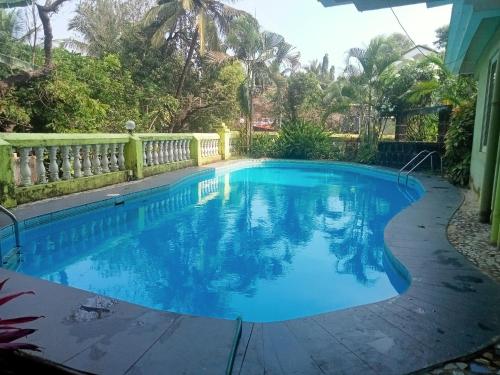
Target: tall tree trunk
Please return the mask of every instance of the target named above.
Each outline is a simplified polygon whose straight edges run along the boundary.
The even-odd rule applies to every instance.
[[[35,78],[41,77],[47,74],[52,69],[52,45],[53,35],[50,20],[50,13],[57,11],[59,6],[69,0],[55,0],[52,4],[42,5],[37,4],[38,13],[43,27],[44,35],[44,51],[45,59],[43,68],[28,72],[21,72],[7,77],[0,81],[0,97],[4,96],[11,87],[24,84]]]
[[[52,46],[53,34],[51,25],[50,21],[49,12],[42,6],[37,5],[39,17],[42,24],[43,29],[44,33],[44,56],[45,58],[44,67],[49,68],[52,64]]]
[[[175,96],[176,98],[180,98],[185,81],[186,75],[187,75],[187,71],[193,55],[194,51],[195,50],[198,38],[198,28],[196,28],[191,42],[187,58],[186,59],[180,79],[177,87]]]
[[[369,142],[371,142],[372,138],[371,140],[372,120],[371,116],[372,108],[372,91],[371,87],[369,87],[368,106],[368,117],[367,136]]]
[[[250,150],[250,148],[252,144],[253,128],[254,109],[253,106],[253,95],[254,89],[253,76],[252,78],[249,90],[249,118],[248,139],[248,146]]]

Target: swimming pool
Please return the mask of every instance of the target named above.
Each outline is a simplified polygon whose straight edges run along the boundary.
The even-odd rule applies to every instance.
[[[23,258],[19,272],[145,306],[173,312],[232,319],[240,315],[245,321],[266,322],[297,318],[383,300],[401,294],[409,285],[409,275],[384,246],[384,227],[394,215],[421,197],[424,191],[414,179],[406,189],[398,185],[394,174],[376,169],[346,164],[331,163],[268,161],[242,164],[196,174],[172,186],[116,198],[80,209],[60,212],[48,222],[42,218],[31,220],[22,232]],[[12,238],[2,240],[2,248],[8,248]]]

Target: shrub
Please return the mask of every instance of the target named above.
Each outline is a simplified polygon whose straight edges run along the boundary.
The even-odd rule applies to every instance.
[[[275,156],[279,158],[298,159],[326,159],[332,157],[332,140],[330,136],[321,125],[303,121],[284,123],[275,144]]]
[[[377,143],[365,142],[360,143],[360,144],[355,157],[354,156],[354,161],[364,164],[373,164],[376,162],[377,156]]]
[[[474,97],[473,99],[455,108],[452,114],[450,126],[445,138],[445,155],[444,159],[446,168],[446,173],[450,182],[462,186],[468,185],[469,181],[472,144],[476,102]]]
[[[254,134],[252,138],[252,143],[249,152],[249,156],[253,158],[273,157],[274,153],[275,144],[277,136],[274,134]]]

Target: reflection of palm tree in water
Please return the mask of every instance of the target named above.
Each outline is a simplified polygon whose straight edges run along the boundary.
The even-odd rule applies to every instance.
[[[359,283],[366,284],[373,284],[379,276],[370,278],[369,271],[384,272],[383,258],[385,249],[383,245],[383,233],[386,222],[391,215],[391,209],[384,207],[389,201],[380,202],[383,198],[367,185],[362,190],[345,188],[340,191],[338,197],[343,202],[342,212],[327,212],[325,216],[348,219],[341,228],[325,229],[330,235],[332,240],[330,250],[338,259],[336,266],[336,272],[343,274],[353,274]]]
[[[287,228],[284,221],[278,211],[284,212],[281,207],[287,207],[286,215],[296,215],[297,207],[293,204],[288,204],[282,191],[277,190],[271,193],[259,186],[244,181],[232,187],[228,202],[217,199],[210,200],[195,210],[189,210],[189,215],[176,214],[177,218],[163,235],[154,237],[152,248],[160,248],[168,252],[168,261],[161,268],[155,267],[157,272],[143,275],[149,279],[145,283],[150,286],[146,291],[153,300],[159,300],[170,309],[188,310],[194,313],[201,313],[209,304],[211,313],[227,310],[226,304],[229,293],[235,292],[249,296],[255,295],[257,281],[261,279],[274,279],[286,272],[285,264],[290,264],[294,253],[291,245],[282,246],[283,234],[287,235],[295,228]],[[252,204],[258,196],[264,196],[269,200],[264,208],[270,216],[268,221],[274,225],[256,225]],[[141,260],[138,262],[146,267],[154,261],[154,252],[140,252]],[[151,241],[151,233],[143,233]],[[123,261],[115,259],[115,263],[123,264]],[[155,223],[162,218],[152,218]],[[300,239],[301,233],[294,233]],[[309,227],[303,223],[302,228]]]
[[[194,313],[227,316],[231,297],[235,293],[249,297],[256,295],[259,281],[277,279],[286,275],[294,258],[301,249],[313,251],[309,244],[320,236],[329,238],[330,250],[337,258],[337,273],[353,274],[360,283],[369,284],[373,282],[369,271],[383,272],[384,247],[380,245],[385,223],[392,214],[392,207],[379,207],[388,204],[379,193],[366,186],[356,192],[349,187],[324,185],[315,186],[313,194],[308,187],[249,182],[249,178],[239,178],[232,182],[229,194],[213,194],[210,199],[201,199],[197,192],[188,195],[184,190],[172,191],[154,199],[107,210],[104,222],[110,224],[104,227],[100,236],[90,235],[86,245],[73,240],[74,252],[82,257],[90,255],[93,269],[102,278],[116,279],[121,275],[128,275],[127,293],[142,294],[144,300],[164,309]],[[87,225],[81,236],[96,229],[88,229],[92,219],[83,217],[78,225]],[[53,250],[54,255],[69,251],[64,241],[59,248]],[[66,273],[61,271],[57,277],[62,282],[68,282]],[[333,196],[340,203],[335,207],[329,207],[329,201]],[[224,191],[223,176],[218,179],[220,193]],[[54,257],[53,270],[62,266]],[[94,254],[92,248],[104,249]]]

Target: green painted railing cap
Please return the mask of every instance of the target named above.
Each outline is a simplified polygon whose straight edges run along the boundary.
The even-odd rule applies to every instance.
[[[95,144],[103,144],[126,143],[128,142],[130,138],[128,134],[118,134],[96,133],[87,134],[73,133],[2,133],[0,136],[0,140],[6,141],[13,146],[20,147],[53,146],[72,145]]]

